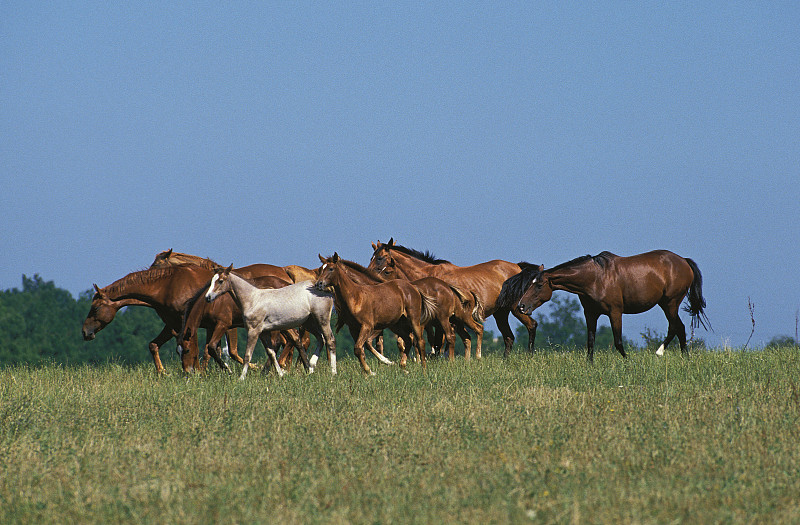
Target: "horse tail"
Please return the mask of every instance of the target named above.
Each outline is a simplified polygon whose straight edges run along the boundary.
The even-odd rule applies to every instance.
[[[693,330],[700,326],[707,330],[712,329],[709,321],[704,311],[706,305],[706,301],[702,294],[702,275],[697,264],[691,259],[685,258],[695,276],[690,286],[688,296],[688,306],[684,306],[684,310],[692,316],[691,326]]]
[[[424,293],[420,291],[420,295],[422,299],[422,310],[421,312],[420,321],[423,326],[428,324],[429,321],[435,317],[435,313],[438,305],[433,297]]]
[[[521,271],[508,279],[503,284],[499,295],[495,303],[497,309],[501,309],[514,310],[520,299],[540,270],[538,265],[525,262],[519,262],[518,265],[521,269]]]
[[[485,318],[485,314],[483,302],[480,299],[473,291],[472,295],[474,299],[474,307],[472,311],[472,317],[478,324],[483,324]]]

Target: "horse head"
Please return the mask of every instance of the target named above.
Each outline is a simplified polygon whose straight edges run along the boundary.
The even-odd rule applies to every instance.
[[[335,252],[333,256],[326,258],[319,254],[318,255],[322,265],[319,271],[319,275],[315,283],[315,287],[319,290],[331,293],[334,293],[334,284],[333,284],[340,260],[339,254]]]
[[[551,299],[553,291],[549,277],[540,268],[540,270],[520,299],[517,306],[518,310],[525,315],[529,315],[537,308]]]
[[[111,300],[106,293],[95,284],[93,285],[95,292],[93,296],[89,312],[83,324],[82,331],[84,340],[88,341],[94,339],[97,333],[112,321],[121,306],[117,303]]]
[[[391,237],[389,242],[383,245],[380,241],[372,244],[374,251],[373,255],[367,268],[369,270],[389,276],[393,276],[396,271],[396,264],[390,250],[395,246],[395,241]]]
[[[171,265],[170,258],[173,252],[173,249],[168,249],[170,250],[160,252],[156,255],[154,260],[150,267],[152,268],[157,267],[162,267]]]
[[[232,268],[232,264],[226,268],[217,268],[214,275],[211,280],[210,285],[205,295],[205,299],[207,302],[211,302],[221,295],[231,290],[231,283],[230,276]]]

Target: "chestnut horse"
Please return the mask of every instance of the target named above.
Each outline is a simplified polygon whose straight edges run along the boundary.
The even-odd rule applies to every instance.
[[[302,325],[316,336],[319,345],[314,355],[318,356],[323,340],[327,347],[330,358],[332,374],[336,374],[335,340],[330,327],[330,317],[334,302],[332,295],[317,290],[312,281],[305,281],[280,288],[272,289],[259,288],[232,271],[232,266],[216,271],[205,294],[205,301],[210,302],[229,292],[240,309],[248,333],[244,364],[240,380],[246,377],[253,351],[259,337],[265,345],[268,354],[280,377],[284,374],[275,354],[275,349],[262,337],[267,331],[288,330]],[[303,345],[298,348],[304,364],[309,369],[308,362]]]
[[[471,340],[465,326],[477,331],[482,320],[482,306],[473,294],[468,295],[456,287],[433,277],[428,277],[411,282],[421,291],[434,299],[436,308],[431,321],[425,326],[431,346],[440,346],[440,341],[433,336],[433,321],[437,324],[444,336],[450,361],[454,358],[455,334],[458,333],[465,345],[465,358],[470,359],[470,348]],[[375,284],[392,279],[377,272],[371,271],[357,263],[340,258],[339,262],[353,279],[360,284]],[[324,258],[320,255],[319,257],[323,265],[333,261]]]
[[[467,267],[456,266],[448,261],[436,258],[430,255],[395,244],[393,238],[386,244],[372,244],[374,251],[367,269],[380,272],[393,277],[399,277],[414,280],[429,276],[438,278],[465,291],[472,292],[483,306],[485,317],[493,315],[503,337],[505,346],[504,356],[508,355],[513,344],[514,336],[508,322],[508,314],[512,313],[526,328],[529,334],[529,350],[533,352],[537,323],[530,316],[521,313],[511,304],[503,304],[496,302],[504,282],[521,271],[521,267],[517,264],[501,260],[494,260]],[[476,358],[481,358],[483,327],[476,331]]]
[[[382,283],[367,285],[359,284],[353,280],[340,262],[340,257],[335,253],[328,263],[323,265],[316,283],[318,289],[332,292],[336,297],[340,315],[344,316],[355,342],[354,351],[365,373],[374,375],[366,363],[363,346],[366,342],[373,339],[387,327],[403,339],[407,350],[414,346],[419,354],[423,367],[426,368],[425,343],[423,337],[423,327],[430,319],[435,308],[432,298],[424,294],[409,282],[404,280],[392,280]],[[408,352],[401,354],[400,367],[406,367]],[[411,339],[413,333],[413,344]]]
[[[82,328],[84,340],[93,340],[96,334],[113,320],[118,310],[125,306],[147,306],[153,308],[165,324],[161,332],[150,342],[149,347],[157,371],[163,374],[164,368],[159,357],[159,348],[177,334],[181,324],[183,313],[190,302],[195,298],[214,273],[195,266],[177,266],[166,268],[155,268],[132,273],[101,289],[96,285],[89,312]]]
[[[665,250],[657,250],[628,257],[621,257],[605,251],[593,257],[589,255],[577,258],[547,270],[542,267],[528,276],[520,276],[519,279],[529,279],[530,284],[518,303],[519,312],[529,313],[550,299],[554,290],[564,290],[578,295],[583,308],[587,326],[587,353],[589,361],[593,360],[594,341],[598,317],[603,314],[609,317],[613,334],[615,347],[622,356],[626,357],[622,341],[622,314],[632,314],[645,312],[657,305],[665,312],[669,325],[667,335],[656,353],[662,356],[666,347],[677,334],[683,356],[687,354],[685,327],[678,315],[680,305],[688,291],[688,306],[684,308],[692,317],[692,329],[700,325],[707,329],[708,320],[704,312],[706,303],[702,295],[702,276],[696,262]]]

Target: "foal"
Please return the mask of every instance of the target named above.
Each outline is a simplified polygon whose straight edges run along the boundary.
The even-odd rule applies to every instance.
[[[435,304],[433,300],[407,281],[397,280],[371,285],[358,284],[348,275],[340,261],[337,253],[322,268],[316,284],[318,289],[333,292],[349,320],[348,326],[355,341],[354,352],[358,358],[364,371],[368,374],[373,375],[365,360],[364,345],[367,341],[373,339],[385,328],[389,328],[404,340],[407,349],[412,347],[411,334],[415,337],[413,343],[419,354],[424,369],[426,367],[425,344],[423,337],[423,326],[431,319]],[[405,367],[407,360],[407,353],[402,353],[400,366]]]
[[[274,330],[285,330],[302,326],[316,336],[318,343],[315,353],[318,354],[324,340],[330,356],[332,374],[336,374],[335,340],[330,327],[330,318],[333,305],[333,296],[316,289],[312,281],[306,281],[277,289],[260,289],[231,271],[233,266],[215,272],[205,296],[206,301],[211,302],[222,294],[229,292],[241,310],[247,332],[247,341],[243,368],[240,379],[245,379],[255,346],[262,333]],[[279,376],[283,376],[284,372],[277,360],[276,354],[272,344],[262,338],[270,359],[275,366]],[[301,345],[300,350],[304,366],[309,366],[305,352]]]

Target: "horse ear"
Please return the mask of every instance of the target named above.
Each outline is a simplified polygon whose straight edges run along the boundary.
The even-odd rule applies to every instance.
[[[172,254],[173,250],[171,247],[165,254],[164,258],[169,258]]]
[[[539,264],[538,271],[541,272],[544,270],[544,266],[542,263],[540,266]]]
[[[326,263],[326,259],[320,254],[318,254],[318,256],[321,262],[324,264]]]
[[[338,262],[340,259],[338,252],[335,252],[332,258],[332,262]]]
[[[100,294],[101,292],[99,287],[95,284],[93,284],[93,287],[96,293]]]
[[[226,275],[230,273],[232,270],[232,266],[233,266],[232,264],[224,270],[224,272]]]
[[[375,243],[371,243],[372,247],[373,247],[373,251],[376,251],[378,247],[377,247]]]
[[[391,248],[392,247],[395,245],[395,242],[392,236],[387,244],[387,246]]]

